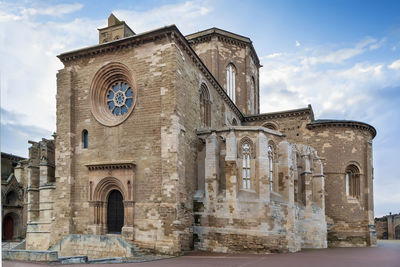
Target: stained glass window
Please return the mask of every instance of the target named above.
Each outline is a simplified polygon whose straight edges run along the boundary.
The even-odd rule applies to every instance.
[[[128,113],[128,110],[132,107],[133,101],[133,91],[131,87],[125,82],[119,82],[111,86],[111,87],[108,92],[107,99],[107,104],[109,109],[113,115],[118,116],[122,116]]]

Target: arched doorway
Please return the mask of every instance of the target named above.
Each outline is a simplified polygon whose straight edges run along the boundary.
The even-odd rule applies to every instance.
[[[400,238],[400,225],[397,225],[395,228],[395,239],[399,240]]]
[[[6,215],[3,221],[3,239],[6,240],[12,240],[14,233],[14,222],[13,218],[10,215]]]
[[[124,224],[124,211],[123,198],[121,193],[117,190],[112,190],[109,195],[108,199],[107,210],[107,223],[108,233],[116,233],[120,234],[123,226]]]

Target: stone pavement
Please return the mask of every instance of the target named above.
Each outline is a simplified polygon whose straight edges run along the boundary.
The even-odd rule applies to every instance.
[[[198,252],[192,252],[185,256],[161,260],[140,263],[108,264],[91,264],[91,266],[97,266],[102,267],[111,266],[126,267],[124,266],[143,267],[190,266],[195,266],[242,267],[246,266],[257,267],[259,266],[288,267],[294,266],[299,267],[312,267],[316,266],[333,267],[400,267],[400,240],[396,241],[379,241],[377,248],[338,248],[314,250],[307,250],[296,253],[260,255],[238,254],[222,254]],[[22,266],[33,267],[37,267],[45,264],[3,261],[3,267],[17,267]],[[88,266],[85,264],[75,264],[70,266],[79,267]]]

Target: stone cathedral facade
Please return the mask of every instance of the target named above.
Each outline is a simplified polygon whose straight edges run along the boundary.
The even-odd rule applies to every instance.
[[[260,60],[249,38],[219,29],[213,28],[185,36],[174,25],[139,34],[110,14],[107,27],[99,30],[99,44],[58,55],[65,67],[57,73],[57,131],[53,139],[31,144],[29,164],[25,164],[28,186],[28,204],[26,248],[40,250],[63,248],[59,243],[70,235],[83,235],[88,238],[76,242],[86,242],[90,236],[117,236],[143,250],[174,254],[193,249],[221,252],[294,252],[306,248],[319,248],[347,246],[372,246],[376,244],[374,223],[372,141],[376,134],[375,128],[365,123],[345,120],[315,120],[311,106],[300,109],[260,114],[260,105],[268,106],[268,101],[260,104],[259,79]]]

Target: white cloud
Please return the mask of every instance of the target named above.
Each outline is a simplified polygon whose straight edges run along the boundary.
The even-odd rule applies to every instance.
[[[1,87],[1,105],[4,110],[21,114],[12,121],[5,120],[4,122],[23,125],[33,125],[51,131],[55,131],[55,105],[56,83],[56,73],[62,66],[56,55],[67,50],[92,44],[97,41],[96,28],[100,22],[82,19],[78,19],[68,22],[40,22],[35,19],[34,15],[46,14],[51,13],[56,16],[80,9],[82,5],[60,5],[44,7],[40,12],[30,8],[23,8],[17,5],[1,6],[8,8],[1,11],[0,30],[0,69],[2,82]]]
[[[332,51],[328,51],[325,49],[314,49],[315,55],[305,58],[303,63],[313,65],[313,64],[326,63],[338,64],[362,54],[370,50],[375,50],[381,47],[384,42],[385,42],[385,38],[379,41],[376,39],[369,37],[357,43],[354,47],[348,48],[344,48]]]
[[[133,30],[138,33],[173,24],[176,24],[183,33],[186,34],[192,33],[199,30],[199,19],[209,14],[213,10],[210,4],[204,1],[186,1],[188,2],[166,5],[143,12],[140,12],[132,10],[115,10],[114,13],[118,18],[121,18],[130,25]]]
[[[79,3],[74,3],[76,4],[63,4],[51,6],[44,7],[30,8],[23,8],[21,12],[22,16],[28,16],[45,15],[54,17],[58,17],[63,15],[77,11],[81,9],[82,9],[83,5]]]
[[[295,46],[298,47],[301,45],[300,42],[296,40],[295,42]]]
[[[259,60],[265,59],[269,59],[279,57],[283,54],[281,53],[274,53],[269,55],[259,58],[261,59]]]
[[[398,60],[397,60],[391,63],[388,67],[390,69],[396,70],[400,70],[400,59]]]

